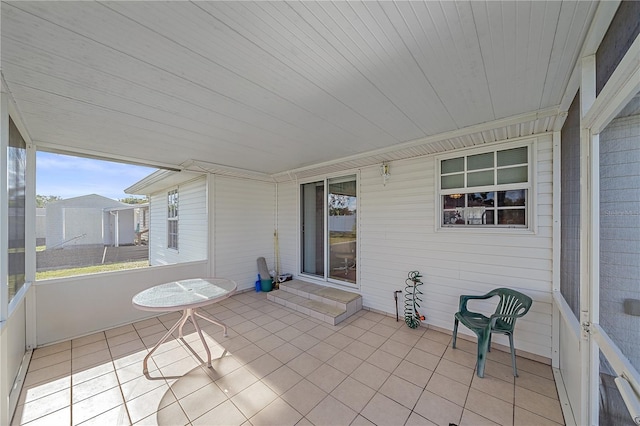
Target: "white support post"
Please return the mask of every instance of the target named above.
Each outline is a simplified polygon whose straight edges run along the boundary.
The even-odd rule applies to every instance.
[[[559,292],[561,277],[560,271],[561,259],[561,156],[561,132],[557,131],[553,133],[553,199],[553,228],[552,289],[553,292]],[[560,310],[554,301],[552,315],[552,354],[551,352],[552,367],[556,368],[560,368]]]

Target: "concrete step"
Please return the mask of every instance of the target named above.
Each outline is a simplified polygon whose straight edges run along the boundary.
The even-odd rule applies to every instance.
[[[351,292],[331,287],[327,287],[298,280],[293,280],[280,283],[279,290],[270,291],[267,295],[268,300],[269,300],[333,325],[337,324],[354,314],[362,308],[362,299],[361,295]]]

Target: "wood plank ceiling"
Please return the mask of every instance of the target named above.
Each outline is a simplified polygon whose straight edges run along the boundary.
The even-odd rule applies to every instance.
[[[1,2],[1,71],[31,138],[39,147],[131,159],[145,163],[169,165],[195,164],[212,171],[239,168],[274,176],[292,170],[310,170],[321,164],[354,166],[549,130],[553,123],[597,4],[591,2],[529,1],[497,2],[352,2]],[[540,119],[502,120],[474,134],[457,130],[541,110]]]

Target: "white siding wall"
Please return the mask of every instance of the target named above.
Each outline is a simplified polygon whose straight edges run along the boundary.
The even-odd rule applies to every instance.
[[[482,294],[501,286],[518,289],[535,299],[531,311],[517,323],[516,346],[521,350],[551,358],[552,222],[552,145],[551,134],[538,138],[537,151],[535,206],[537,228],[535,233],[502,230],[491,233],[468,230],[436,230],[435,158],[431,156],[391,163],[391,176],[385,187],[378,166],[361,169],[358,217],[359,229],[359,257],[360,289],[366,307],[395,314],[393,290],[404,290],[404,282],[410,270],[419,270],[423,275],[423,310],[429,324],[448,329],[453,329],[453,316],[458,307],[459,294]],[[284,265],[295,268],[293,272],[300,272],[297,263],[297,200],[292,183],[279,185],[279,211],[280,249]],[[508,344],[504,336],[496,336],[497,343]],[[477,305],[481,309],[492,310],[489,303]],[[470,333],[461,326],[460,333]]]
[[[275,184],[234,178],[215,176],[214,181],[214,205],[215,213],[212,237],[214,241],[214,271],[216,276],[226,277],[235,280],[239,289],[253,288],[257,275],[257,257],[265,257],[269,270],[274,269],[275,192]]]
[[[208,215],[207,200],[206,177],[196,179],[178,186],[178,208],[179,212],[178,227],[178,250],[167,249],[167,192],[174,188],[169,188],[161,192],[152,195],[150,201],[149,261],[152,266],[194,261],[207,259],[207,243]]]

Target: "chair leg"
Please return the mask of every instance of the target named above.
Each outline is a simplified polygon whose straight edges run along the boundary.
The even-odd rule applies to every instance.
[[[478,377],[483,378],[486,361],[489,342],[489,333],[483,332],[478,333],[477,364],[477,373]]]
[[[516,365],[515,348],[514,350],[513,336],[510,332],[508,335],[510,344],[511,355],[513,371],[514,377],[518,377]]]
[[[491,350],[491,342],[492,334],[493,333],[489,332],[489,335],[488,352],[492,351]]]
[[[459,320],[456,318],[454,322],[453,338],[452,342],[452,346],[455,350],[456,346],[457,332]]]

